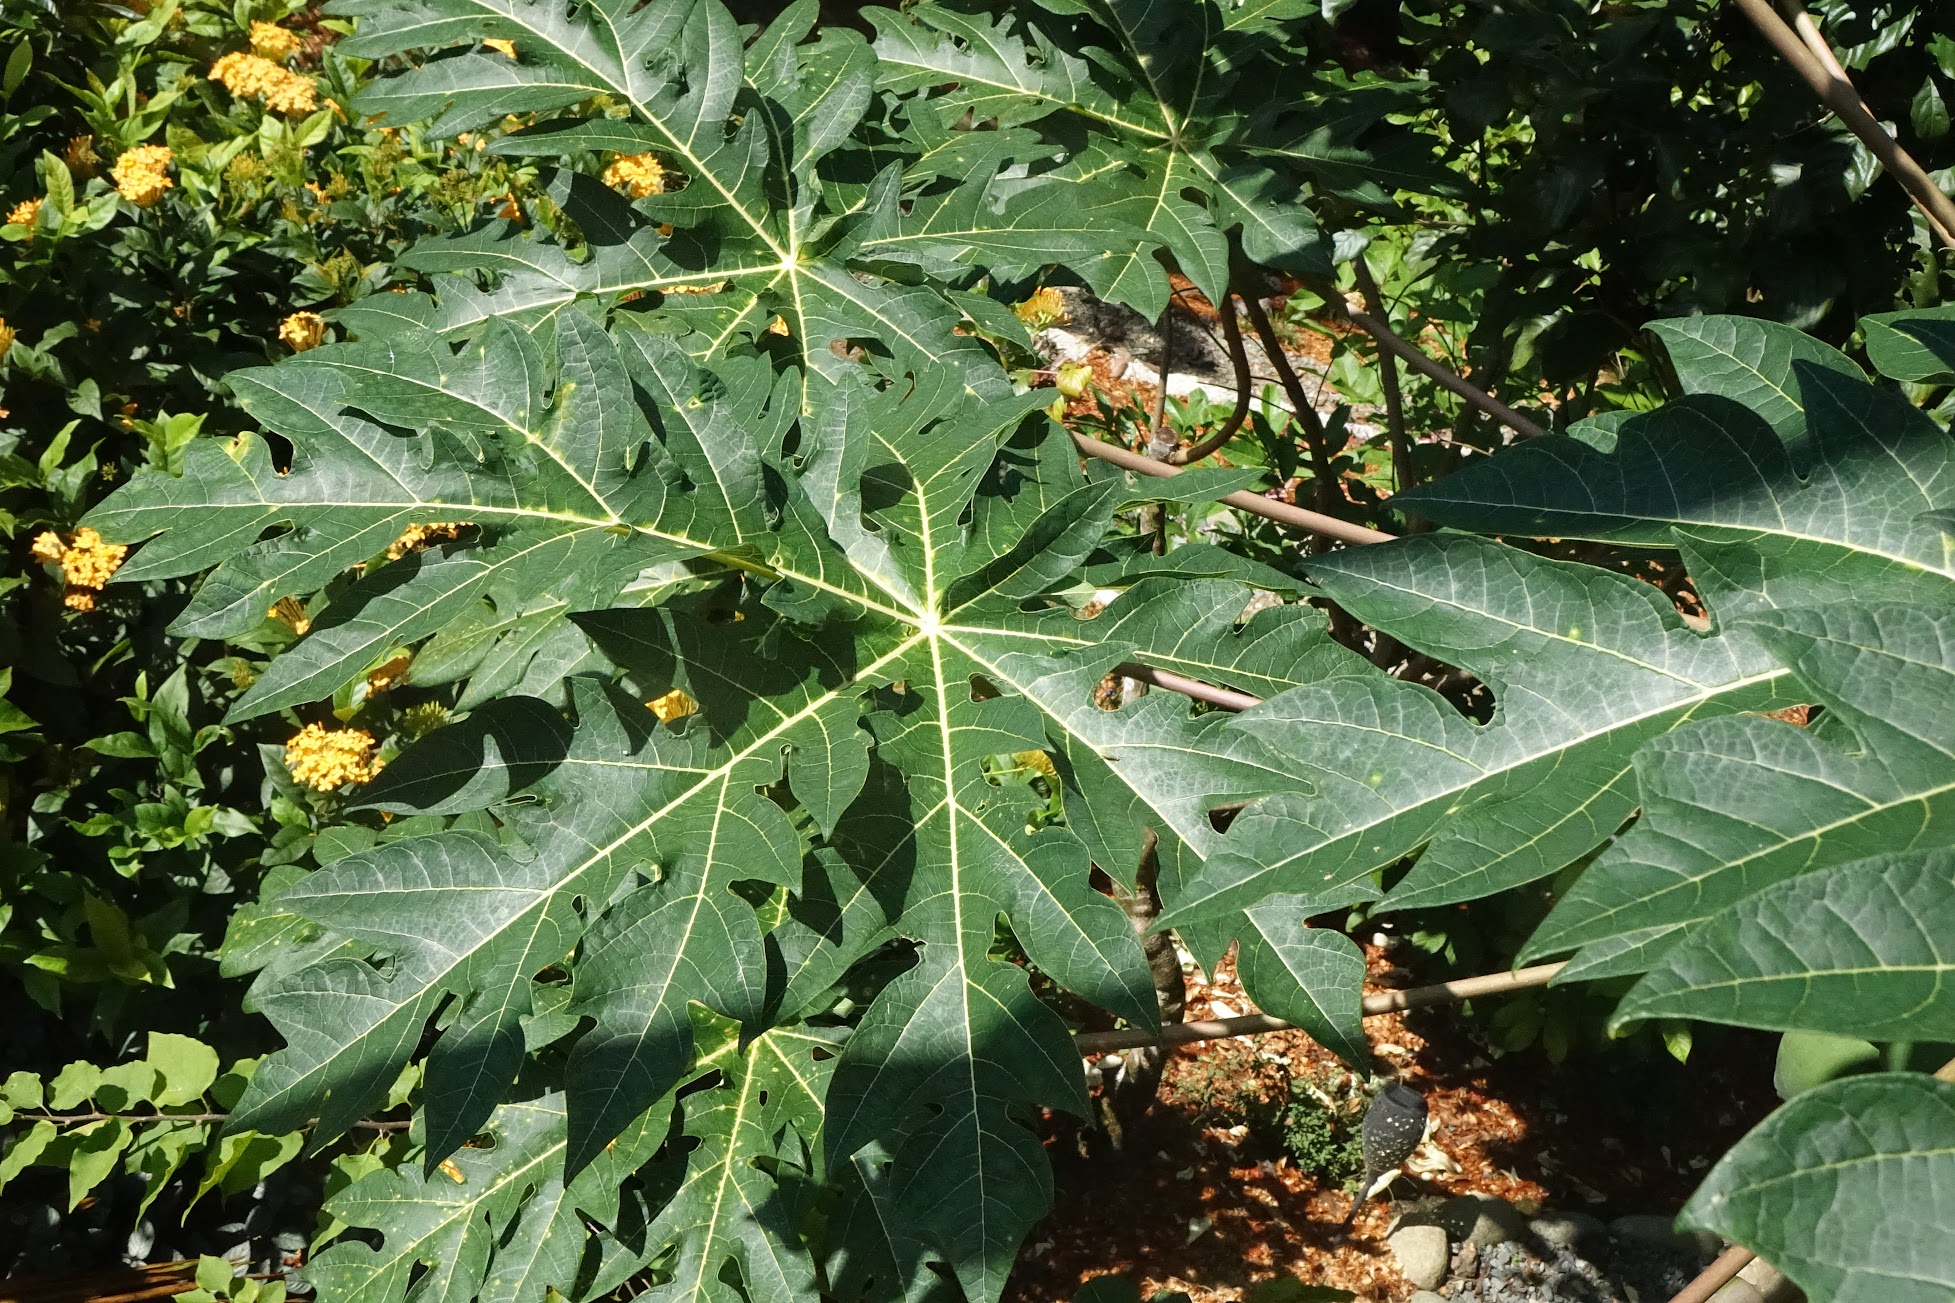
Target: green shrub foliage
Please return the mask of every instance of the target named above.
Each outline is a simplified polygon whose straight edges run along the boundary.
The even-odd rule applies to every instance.
[[[1583,419],[1597,384],[1540,437],[1391,499],[1337,508],[1446,526],[1383,543],[1285,556],[1239,526],[1183,531],[1159,553],[1134,508],[1214,519],[1217,498],[1266,481],[1261,463],[1138,479],[1081,455],[1028,380],[1030,337],[1010,306],[1041,281],[1069,279],[1154,317],[1179,272],[1216,302],[1274,272],[1328,287],[1363,242],[1336,235],[1474,202],[1446,147],[1480,100],[1305,57],[1345,5],[1094,0],[864,11],[873,40],[798,3],[754,28],[713,0],[341,0],[327,63],[342,118],[258,121],[275,164],[331,137],[347,160],[453,138],[469,162],[407,209],[343,215],[398,239],[371,276],[340,255],[322,342],[269,365],[210,367],[223,419],[158,418],[128,482],[93,504],[64,433],[18,481],[48,496],[29,521],[127,549],[101,602],[139,592],[156,612],[113,644],[145,665],[122,706],[139,727],[86,743],[150,775],[75,829],[120,841],[107,864],[163,877],[140,917],[84,880],[36,879],[37,960],[11,930],[3,956],[49,1008],[73,982],[166,986],[177,954],[231,977],[276,1036],[264,1058],[158,1032],[140,1059],[6,1079],[0,1180],[66,1167],[74,1203],[116,1170],[162,1185],[202,1154],[201,1193],[243,1190],[305,1149],[334,1148],[321,1248],[304,1272],[325,1303],[602,1297],[633,1278],[684,1299],[995,1299],[1053,1187],[1036,1126],[1042,1110],[1087,1113],[1085,1080],[1054,990],[1142,1027],[1159,1021],[1143,945],[1092,869],[1128,885],[1150,860],[1171,927],[1211,966],[1233,945],[1248,994],[1362,1071],[1361,951],[1323,916],[1456,904],[1572,873],[1521,958],[1573,957],[1559,980],[1634,978],[1614,1023],[1684,1019],[1897,1041],[1955,1038],[1941,984],[1955,946],[1955,446],[1932,402],[1955,368],[1950,314],[1928,307],[1868,318],[1863,366],[1783,321],[1708,315],[1660,323],[1651,352],[1678,395]],[[1902,1187],[1920,1225],[1955,1225],[1952,1088],[1896,1071],[1799,1094],[1716,1166],[1684,1215],[1764,1252],[1818,1300],[1947,1288],[1949,1253],[1887,1251],[1866,1231]],[[26,251],[124,220],[137,268],[154,211],[74,177]],[[1490,691],[1490,718],[1352,651],[1324,607]],[[1707,613],[1687,618],[1659,588],[1528,540],[1675,551]],[[1509,311],[1494,370],[1559,385],[1586,317],[1526,337]],[[1116,686],[1134,664],[1250,695],[1240,712]],[[214,936],[184,927],[194,896],[248,892]],[[48,331],[14,361],[80,391]],[[196,17],[210,54],[239,41],[245,10]],[[1798,286],[1782,316],[1814,325],[1826,310]],[[209,364],[185,345],[166,373],[179,386]],[[42,873],[42,851],[13,845],[9,874]],[[234,307],[274,328],[263,286]],[[1763,714],[1818,704],[1809,728]],[[1337,1139],[1296,1134],[1329,1164]]]

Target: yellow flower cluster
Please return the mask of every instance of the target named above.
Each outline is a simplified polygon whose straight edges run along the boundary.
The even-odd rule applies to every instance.
[[[174,183],[166,173],[173,157],[172,151],[165,146],[143,145],[125,151],[118,159],[111,170],[111,176],[117,190],[123,198],[141,208],[153,206]]]
[[[280,325],[277,338],[295,351],[305,351],[318,346],[324,341],[326,328],[324,320],[319,314],[308,311],[301,311],[287,316]]]
[[[517,58],[516,50],[513,41],[501,38],[484,38],[482,44],[487,48],[495,51],[512,60]]]
[[[1024,301],[1015,306],[1014,311],[1020,321],[1030,328],[1036,330],[1064,323],[1068,318],[1063,298],[1057,289],[1049,286],[1040,288]]]
[[[252,21],[249,31],[249,38],[253,53],[270,61],[283,63],[298,53],[301,45],[301,36],[273,23]]]
[[[446,707],[437,702],[427,701],[410,706],[401,714],[400,727],[410,738],[416,739],[445,725],[449,714]]]
[[[421,550],[436,543],[458,538],[462,530],[472,527],[473,522],[453,522],[455,523],[412,524],[387,548],[387,558],[391,561],[398,560],[409,553]]]
[[[317,723],[307,725],[287,742],[284,754],[287,767],[296,782],[319,791],[331,791],[347,784],[361,784],[371,781],[384,766],[378,757],[375,739],[363,729],[349,728],[329,730]]]
[[[7,215],[6,223],[10,225],[30,226],[34,224],[44,201],[42,197],[35,197],[23,201],[13,206]]]
[[[208,74],[209,80],[223,85],[237,98],[260,97],[269,111],[291,115],[313,112],[317,107],[316,87],[310,79],[256,54],[233,52],[219,58]]]
[[[606,168],[601,178],[605,185],[625,190],[633,200],[664,192],[666,172],[655,157],[648,153],[621,156]]]
[[[4,319],[0,319],[0,359],[4,359],[14,343],[17,333],[15,329],[5,323]]]
[[[34,541],[31,551],[36,561],[61,565],[66,588],[63,602],[71,609],[86,612],[94,609],[96,595],[120,566],[127,552],[125,545],[105,543],[95,529],[84,527],[75,532],[66,543],[53,531],[43,531]]]

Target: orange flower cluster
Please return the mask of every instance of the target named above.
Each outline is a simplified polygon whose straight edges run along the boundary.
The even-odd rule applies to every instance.
[[[370,733],[357,728],[329,729],[312,722],[287,741],[285,749],[286,765],[295,781],[314,790],[331,791],[347,784],[362,784],[372,780],[384,766],[377,755],[377,743]]]
[[[296,352],[309,350],[324,342],[326,325],[324,320],[319,314],[308,311],[301,311],[287,316],[282,322],[278,331],[278,338]]]
[[[317,91],[311,80],[257,54],[234,52],[220,57],[208,73],[209,80],[224,85],[236,98],[260,98],[269,111],[291,115],[310,113],[317,109]]]
[[[44,201],[42,197],[35,197],[20,202],[12,207],[7,216],[5,223],[11,225],[30,226],[34,224]]]
[[[66,543],[53,531],[43,531],[32,544],[32,554],[38,561],[61,566],[65,583],[64,602],[71,609],[86,612],[94,609],[96,596],[121,565],[127,552],[126,545],[105,543],[95,529],[84,527],[75,532]]]
[[[6,355],[10,350],[17,336],[17,331],[5,323],[4,319],[0,319],[0,359],[4,359]]]
[[[111,177],[119,194],[137,207],[146,208],[153,206],[174,183],[166,172],[173,159],[172,151],[166,146],[143,145],[125,151],[118,159],[111,170]]]
[[[666,171],[652,154],[623,155],[606,168],[601,177],[603,183],[614,188],[623,189],[635,200],[663,192],[665,188]]]

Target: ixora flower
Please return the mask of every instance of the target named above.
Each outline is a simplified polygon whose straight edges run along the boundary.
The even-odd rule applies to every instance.
[[[174,183],[166,172],[173,159],[172,151],[166,146],[142,145],[125,151],[117,160],[111,170],[111,177],[118,192],[123,198],[140,208],[152,207]]]
[[[127,552],[126,545],[105,543],[95,529],[84,527],[75,532],[66,543],[53,531],[43,531],[33,542],[31,552],[36,560],[61,566],[65,583],[64,604],[74,610],[86,612],[94,609],[96,596],[120,566]]]
[[[249,38],[253,53],[262,58],[276,62],[284,62],[296,54],[302,45],[300,35],[275,24],[261,21],[252,21],[249,31]]]
[[[94,135],[84,133],[69,138],[63,152],[63,159],[71,172],[82,178],[92,177],[101,162],[99,154],[94,150]]]
[[[309,113],[317,109],[317,91],[311,80],[257,54],[233,52],[219,58],[208,73],[208,79],[224,86],[237,98],[260,98],[268,111],[292,115]]]
[[[278,330],[278,338],[296,352],[309,350],[320,345],[325,339],[325,321],[319,314],[308,311],[300,311],[287,316],[281,323]]]
[[[1026,325],[1034,329],[1040,329],[1065,323],[1068,316],[1063,298],[1057,289],[1048,286],[1040,288],[1014,308],[1015,315]]]
[[[625,190],[633,200],[660,193],[665,190],[665,170],[655,157],[648,153],[621,156],[606,168],[601,178],[605,185]]]
[[[14,328],[6,324],[5,319],[0,319],[0,359],[4,359],[14,343],[17,333]]]
[[[462,531],[473,526],[473,522],[455,522],[425,524],[413,523],[388,547],[386,555],[389,561],[398,560],[410,553],[422,550],[437,543],[451,541],[459,537]]]
[[[37,196],[20,202],[11,208],[6,219],[6,225],[33,226],[45,199]]]
[[[371,733],[355,728],[329,729],[312,722],[287,741],[285,749],[286,764],[294,780],[307,787],[321,791],[331,791],[348,784],[363,784],[372,780],[384,766],[377,756],[377,744]]]

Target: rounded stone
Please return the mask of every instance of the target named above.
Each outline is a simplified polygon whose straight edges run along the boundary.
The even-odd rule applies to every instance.
[[[1669,1249],[1692,1256],[1707,1262],[1723,1250],[1723,1241],[1712,1232],[1696,1230],[1678,1231],[1671,1218],[1650,1214],[1632,1214],[1616,1218],[1608,1224],[1608,1231],[1618,1239]]]
[[[1437,1209],[1432,1220],[1454,1240],[1470,1242],[1483,1248],[1523,1240],[1529,1231],[1527,1220],[1507,1202],[1496,1197],[1479,1195],[1461,1195],[1448,1200]]]
[[[1578,1252],[1581,1248],[1606,1238],[1608,1228],[1600,1219],[1582,1212],[1546,1212],[1532,1218],[1527,1223],[1528,1232],[1537,1240],[1552,1249]]]
[[[1450,1260],[1450,1248],[1445,1231],[1438,1226],[1409,1226],[1394,1232],[1387,1240],[1401,1273],[1416,1289],[1435,1290],[1445,1279]]]

